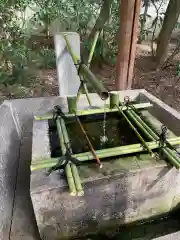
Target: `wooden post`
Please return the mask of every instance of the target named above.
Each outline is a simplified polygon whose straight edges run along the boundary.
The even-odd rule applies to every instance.
[[[129,64],[128,69],[127,84],[127,88],[130,89],[131,89],[133,82],[133,75],[134,65],[136,53],[136,45],[138,37],[138,33],[139,17],[141,4],[141,0],[137,0],[135,1],[134,16],[132,28],[132,33],[131,42],[130,51]]]
[[[119,44],[117,60],[116,82],[116,90],[121,90],[129,88],[131,88],[132,82],[133,71],[135,55],[136,48],[136,44],[138,28],[139,16],[140,6],[141,0],[121,0],[120,9],[120,25]]]

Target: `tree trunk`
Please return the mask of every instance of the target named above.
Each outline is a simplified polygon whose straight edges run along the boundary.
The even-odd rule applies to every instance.
[[[180,12],[180,0],[170,0],[168,5],[163,23],[158,39],[157,43],[156,58],[158,65],[163,63],[167,57],[167,50],[169,39],[170,41],[171,34],[174,28],[179,16]]]
[[[104,25],[107,21],[109,18],[111,7],[113,0],[104,0],[101,9],[99,16],[97,19],[95,24],[88,38],[89,43],[93,38],[94,40],[94,37],[97,31],[102,30],[104,26]],[[82,53],[83,57],[83,59],[86,63],[88,53],[87,52],[84,48],[83,55]]]
[[[94,38],[94,36],[96,32],[96,31],[101,30],[108,19],[109,19],[110,11],[113,0],[104,0],[101,9],[98,19],[97,19],[95,24],[89,36],[89,40]]]
[[[140,43],[144,40],[145,40],[144,30],[145,30],[146,19],[149,6],[149,1],[147,1],[146,3],[145,1],[144,10],[143,17],[141,26],[140,31],[139,39],[138,42]]]

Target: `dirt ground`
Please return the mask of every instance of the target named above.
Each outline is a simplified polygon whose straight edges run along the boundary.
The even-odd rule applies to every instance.
[[[148,91],[156,96],[172,107],[180,111],[180,77],[177,76],[176,64],[164,70],[157,71],[155,70],[156,66],[155,62],[151,56],[151,54],[148,48],[141,47],[137,46],[137,51],[134,72],[134,88],[144,88]],[[0,85],[0,99],[1,103],[4,99],[35,97],[58,95],[58,91],[57,76],[55,68],[54,69],[46,70],[40,71],[38,76],[36,80],[31,82],[28,87],[24,87],[18,84],[6,87]],[[102,82],[106,85],[109,90],[115,90],[115,67],[104,65],[99,69],[95,69],[95,72]]]
[[[174,61],[172,66],[163,70],[156,70],[156,63],[151,55],[151,50],[147,45],[142,47],[137,46],[136,57],[134,71],[134,78],[133,82],[134,82],[133,88],[143,88],[145,89],[166,103],[180,112],[180,78],[177,74],[177,62],[180,62],[180,55],[177,55]],[[99,73],[100,77],[105,75],[104,82],[108,88],[112,90],[116,87],[114,86],[115,72],[115,68],[109,68],[105,67],[105,68],[100,70]],[[173,51],[174,47],[172,44],[170,47],[169,55]]]
[[[170,106],[180,111],[180,78],[177,73],[177,64],[180,60],[180,55],[177,55],[175,58],[172,66],[163,70],[156,70],[156,64],[154,60],[151,56],[151,53],[146,51],[139,51],[138,53],[138,47],[137,49],[136,60],[135,64],[134,73],[135,88],[145,88],[145,89],[159,98]],[[173,46],[171,46],[171,50],[169,54],[171,54],[172,49],[173,51]]]

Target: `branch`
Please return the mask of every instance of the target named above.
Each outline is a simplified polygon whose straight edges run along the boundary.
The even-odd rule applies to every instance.
[[[151,1],[153,5],[156,10],[156,11],[159,15],[159,11],[164,1],[164,0],[161,1],[159,7],[157,7],[154,0],[151,0]]]
[[[163,69],[167,68],[172,65],[172,62],[174,58],[180,51],[180,37],[178,37],[178,42],[176,46],[176,47],[173,52],[162,65],[160,68],[163,70]]]
[[[158,9],[154,1],[155,0],[151,0],[151,1],[153,5],[156,10],[157,13],[158,11]]]
[[[156,55],[154,53],[154,51],[153,46],[155,33],[157,26],[158,19],[159,13],[159,11],[164,1],[165,0],[161,0],[161,2],[159,6],[160,7],[157,7],[154,1],[155,0],[151,0],[151,1],[153,5],[156,10],[156,15],[157,13],[156,18],[157,20],[156,21],[153,32],[151,42],[151,48],[152,56]]]

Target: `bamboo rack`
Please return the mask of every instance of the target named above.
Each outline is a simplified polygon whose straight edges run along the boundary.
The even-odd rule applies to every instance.
[[[149,140],[154,141],[159,141],[159,137],[157,133],[151,128],[147,125],[139,115],[135,112],[133,107],[132,106],[125,106],[127,107],[125,113],[121,110],[121,108],[123,104],[119,101],[119,104],[117,105],[116,106],[119,111],[123,116],[129,124],[129,125],[133,130],[139,138],[145,147],[151,155],[152,157],[153,155],[152,150],[149,148],[147,144],[137,130],[135,126],[136,126],[142,131]],[[180,159],[173,150],[166,146],[161,146],[162,153],[164,154],[171,164],[177,168],[178,170],[180,167]],[[117,98],[114,97],[109,99],[113,102],[111,102],[111,106],[117,102],[118,94],[117,93]],[[132,122],[136,123],[134,124],[136,125],[134,126]],[[126,115],[127,113],[127,117]]]
[[[125,155],[132,153],[136,153],[145,151],[143,146],[141,145],[143,144],[132,144],[130,145],[122,146],[118,147],[110,148],[96,151],[97,156],[102,159],[102,158],[106,158],[118,156]],[[34,162],[31,166],[31,169],[32,171],[44,168],[51,167],[57,163],[58,159],[59,158],[49,158],[45,159],[42,159],[44,160]],[[93,154],[90,152],[85,152],[83,153],[75,154],[71,155],[76,158],[81,162],[93,160],[94,158]],[[168,139],[168,142],[173,146],[175,146],[180,145],[180,137],[174,137],[176,138],[172,138]],[[152,142],[147,142],[148,147],[152,150],[158,149],[159,147],[159,143],[156,141],[150,141]]]
[[[116,106],[121,114],[128,123],[130,127],[134,132],[136,135],[140,140],[145,148],[146,149],[153,158],[154,155],[152,151],[149,147],[146,142],[138,131],[128,118],[125,114],[121,109],[122,108],[118,108],[120,107],[116,105]]]
[[[72,168],[70,164],[68,163],[65,168],[65,171],[66,175],[69,188],[70,191],[70,195],[75,196],[76,194],[76,188],[74,179],[73,174]],[[59,138],[60,145],[63,156],[66,152],[66,148],[64,142],[63,133],[61,125],[59,121],[59,119],[56,120],[58,134]]]
[[[88,89],[87,88],[86,83],[83,78],[83,76],[80,76],[81,82],[80,86],[78,90],[77,96],[77,100],[79,99],[80,95],[84,92],[86,95],[88,102],[90,106],[92,105],[91,102],[89,95]],[[72,49],[70,44],[67,38],[66,34],[65,33],[64,38],[66,42],[67,48],[69,52],[76,67],[78,74],[79,72],[79,64],[80,60],[75,54]]]
[[[77,110],[76,113],[77,116],[83,116],[97,114],[103,114],[104,112],[109,113],[116,112],[120,111],[116,108],[111,109],[109,108],[102,108],[98,109],[94,109],[82,110]],[[34,116],[34,119],[37,120],[48,120],[53,119],[53,113],[49,113],[49,114],[38,115]],[[144,109],[154,106],[150,103],[141,103],[139,104],[133,104],[132,107],[136,109]],[[66,118],[67,117],[72,117],[76,115],[73,113],[65,113]],[[126,111],[127,109],[127,107],[125,106],[120,106],[120,107],[122,111]]]
[[[88,152],[77,154],[71,155],[76,158],[82,162],[92,160],[95,158],[95,155],[100,159],[105,158],[124,155],[132,153],[136,153],[140,152],[147,151],[153,156],[152,150],[158,149],[160,147],[159,142],[159,136],[152,127],[151,129],[135,111],[134,109],[138,109],[150,107],[153,105],[149,103],[138,104],[134,104],[129,106],[123,106],[119,101],[119,97],[118,93],[112,92],[110,95],[110,107],[112,108],[82,110],[76,112],[76,105],[74,105],[75,100],[74,96],[68,101],[69,113],[64,115],[67,117],[70,117],[101,113],[107,112],[119,112],[125,118],[129,125],[139,138],[143,144],[134,144],[112,148],[109,148],[95,151],[94,155],[92,152]],[[176,167],[176,168],[180,168],[180,159],[173,150],[166,146],[161,147],[163,153],[172,165]],[[59,159],[53,159],[49,158],[44,160],[40,162],[36,162],[32,164],[31,169],[34,170],[53,166],[57,161]],[[70,144],[64,120],[61,118],[61,128],[63,129],[63,133],[65,138],[66,144]],[[73,174],[77,176],[78,182],[75,183],[76,187],[79,186],[77,190],[81,192],[82,189],[76,166],[73,166]],[[174,138],[167,139],[167,141],[170,145],[175,146],[180,144],[180,137],[176,137]],[[143,134],[148,138],[150,142],[146,142],[139,133],[138,130],[139,128]],[[41,116],[37,117],[36,115],[36,119],[40,120],[49,119],[50,116]]]
[[[81,181],[79,175],[78,170],[75,164],[71,163],[68,164],[71,166],[71,169],[75,185],[77,194],[78,196],[82,196],[84,193],[81,183]],[[70,144],[68,135],[64,120],[63,118],[59,118],[59,121],[62,129],[62,133],[64,138],[65,146],[68,146],[68,149],[72,155],[72,150]]]
[[[85,80],[85,82],[89,82],[92,86],[96,92],[101,98],[102,100],[106,100],[109,96],[109,92],[107,90],[103,85],[97,78],[89,69],[90,68],[83,63],[83,62],[81,63],[77,56],[74,53],[68,40],[66,35],[64,35],[64,38],[66,42],[67,48],[72,58],[75,65],[76,66],[78,66],[78,72],[83,81]],[[93,56],[95,46],[94,45],[91,51],[90,58],[90,62],[91,60],[92,54]],[[97,40],[98,39],[94,39],[95,43],[96,45]],[[87,93],[86,92],[87,97],[89,97]]]
[[[154,141],[152,140],[158,141],[159,139],[159,137],[156,132],[145,123],[141,117],[137,115],[137,113],[133,110],[131,109],[126,111],[128,116],[143,132],[148,138],[148,139]],[[175,153],[173,150],[166,146],[162,146],[164,147],[161,147],[162,152],[173,166],[175,166],[178,170],[180,167],[180,159]]]

